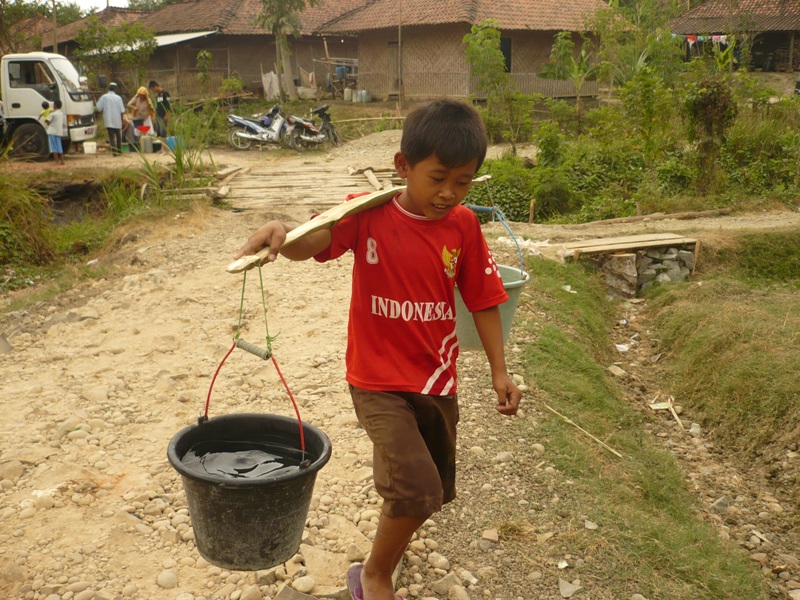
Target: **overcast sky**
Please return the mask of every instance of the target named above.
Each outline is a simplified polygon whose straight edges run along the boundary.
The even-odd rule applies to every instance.
[[[75,3],[83,10],[91,10],[92,8],[100,10],[107,6],[107,0],[68,0],[68,3]],[[128,4],[127,0],[108,0],[108,4],[114,7],[127,7]]]

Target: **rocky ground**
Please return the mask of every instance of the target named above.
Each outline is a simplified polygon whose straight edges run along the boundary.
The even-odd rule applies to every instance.
[[[370,443],[354,417],[343,375],[350,259],[322,265],[281,260],[263,269],[268,324],[276,360],[297,399],[303,419],[325,431],[334,445],[331,461],[319,473],[299,554],[284,564],[252,573],[217,568],[198,555],[181,480],[164,456],[171,437],[202,414],[211,380],[238,329],[247,341],[259,342],[266,333],[257,275],[248,275],[241,318],[242,278],[223,271],[247,235],[270,215],[256,211],[239,213],[210,209],[176,214],[171,222],[140,226],[122,233],[108,253],[97,258],[110,275],[0,319],[0,406],[5,417],[0,427],[0,596],[13,600],[216,600],[348,598],[343,579],[348,565],[366,557],[381,505],[371,483]],[[548,461],[548,450],[531,432],[548,414],[537,401],[536,386],[516,373],[526,339],[515,329],[508,344],[509,368],[527,392],[518,418],[497,415],[488,374],[480,352],[466,351],[460,360],[459,498],[426,524],[408,549],[397,591],[414,599],[551,600],[578,595],[597,600],[613,596],[582,572],[596,558],[569,547],[571,530],[598,526],[571,508],[571,481]],[[651,413],[646,404],[658,393],[654,341],[638,316],[642,304],[622,302],[614,341],[633,345],[620,358],[623,382],[632,403],[647,413],[650,433],[677,456],[722,536],[733,538],[763,569],[776,599],[800,588],[795,506],[781,481],[770,481],[757,467],[746,468],[711,444],[686,415],[683,431],[669,413]],[[272,364],[238,350],[224,363],[211,394],[210,416],[250,412],[293,415],[292,405]],[[398,132],[383,132],[334,152],[291,159],[263,152],[214,152],[217,165],[284,160],[354,163],[388,161],[400,140]],[[622,234],[629,229],[524,225],[518,232],[538,241]],[[650,226],[664,230],[689,227],[718,233],[738,218],[686,223],[654,221]],[[514,261],[515,250],[499,239],[503,232],[491,224],[486,231],[496,255]],[[131,158],[114,159],[101,155],[67,157],[68,164],[119,164]],[[749,220],[740,227],[785,223],[798,218],[795,212]],[[531,528],[513,533],[525,543],[509,544],[502,524],[528,522]],[[287,209],[283,217],[300,221],[307,217]],[[787,449],[786,461],[797,459],[796,447]],[[634,581],[628,597],[640,599]]]

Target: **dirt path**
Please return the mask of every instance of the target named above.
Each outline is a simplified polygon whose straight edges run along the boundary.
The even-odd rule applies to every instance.
[[[257,210],[239,213],[210,210],[196,214],[176,214],[174,221],[129,232],[111,254],[100,259],[111,270],[108,279],[83,284],[55,299],[3,317],[0,328],[9,345],[0,347],[0,408],[5,416],[0,429],[0,596],[13,600],[90,600],[94,599],[247,600],[320,597],[346,599],[343,577],[348,564],[365,557],[380,504],[370,482],[370,444],[354,418],[343,374],[350,259],[322,265],[281,260],[263,270],[270,335],[276,335],[274,354],[300,405],[303,418],[324,430],[333,442],[333,459],[319,474],[300,557],[289,565],[256,573],[232,572],[213,567],[197,555],[180,480],[164,457],[171,436],[201,415],[211,379],[238,326],[242,278],[223,272],[237,247],[269,215]],[[425,526],[411,548],[398,586],[412,598],[520,600],[562,598],[558,578],[580,579],[579,564],[559,540],[574,523],[549,506],[549,499],[570,497],[569,479],[547,464],[547,450],[537,440],[521,436],[515,420],[496,416],[485,362],[478,352],[465,352],[461,359],[460,498]],[[238,350],[226,361],[212,393],[211,416],[245,412],[294,414],[273,366]],[[397,146],[398,132],[387,132],[332,153],[293,160],[344,164],[388,161]],[[242,338],[261,341],[265,333],[257,276],[251,271],[245,291]],[[498,544],[496,524],[521,515],[536,526],[536,536],[524,553]],[[686,439],[678,446],[692,465],[690,475],[720,461]],[[579,229],[522,225],[523,234],[538,239],[569,237]],[[219,152],[217,164],[286,159],[263,154]],[[545,417],[530,394],[518,420],[535,420]],[[512,372],[524,346],[513,331],[508,350]],[[487,227],[493,249],[511,260],[514,254],[495,239],[504,232]],[[602,587],[583,581],[593,599],[612,598]],[[750,506],[770,499],[764,494],[738,503],[749,516]],[[296,213],[280,210],[288,220],[305,220],[308,207]],[[557,566],[566,554],[573,565],[569,577]],[[785,521],[763,521],[762,536]],[[612,234],[583,229],[586,238]],[[709,221],[710,230],[735,219]],[[731,535],[748,532],[745,521]],[[772,224],[790,218],[778,214]],[[680,435],[665,425],[668,436]],[[290,595],[287,582],[299,591]]]

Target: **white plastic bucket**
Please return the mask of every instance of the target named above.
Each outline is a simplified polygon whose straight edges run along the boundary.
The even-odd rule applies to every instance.
[[[154,140],[152,136],[146,135],[142,135],[140,138],[140,146],[143,152],[148,153],[152,153],[154,150],[154,145],[153,147]]]
[[[352,101],[353,90],[350,88],[345,88],[343,92],[343,98],[345,102],[349,102]]]
[[[96,142],[86,141],[83,144],[83,150],[84,154],[96,154],[97,146]]]
[[[512,323],[522,289],[530,279],[529,274],[519,268],[502,265],[498,265],[504,287],[509,297],[507,301],[499,306],[503,335],[503,342],[507,343]],[[472,316],[463,301],[457,287],[455,297],[456,305],[456,331],[460,349],[482,349],[482,345],[473,321]]]

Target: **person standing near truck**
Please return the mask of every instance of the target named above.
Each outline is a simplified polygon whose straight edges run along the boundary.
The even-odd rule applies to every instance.
[[[103,114],[103,120],[107,130],[113,156],[121,154],[122,140],[123,117],[126,111],[123,100],[116,94],[117,84],[112,81],[108,87],[108,92],[99,98],[96,106],[96,110]]]
[[[64,155],[61,138],[63,134],[64,124],[64,115],[62,111],[62,103],[59,99],[53,102],[53,109],[44,120],[47,130],[49,149],[57,163],[61,166],[65,166]]]

